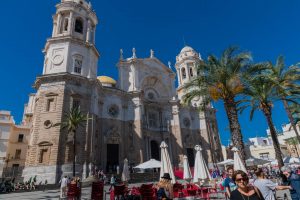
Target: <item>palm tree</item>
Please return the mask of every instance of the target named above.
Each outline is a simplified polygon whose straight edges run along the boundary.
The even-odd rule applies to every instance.
[[[289,103],[285,100],[286,94],[288,94],[293,98],[299,98],[300,91],[300,87],[299,83],[296,82],[300,80],[300,69],[297,65],[288,67],[285,71],[285,67],[284,60],[283,56],[279,56],[275,65],[274,66],[271,62],[269,63],[270,69],[269,73],[270,73],[269,79],[270,77],[273,82],[274,82],[277,90],[278,96],[282,97],[283,104],[287,114],[289,120],[295,133],[298,140],[300,143],[300,136],[298,131],[296,127],[295,120],[289,108]]]
[[[259,75],[261,76],[245,76],[244,84],[245,86],[243,93],[246,98],[240,101],[241,104],[240,109],[241,113],[245,108],[251,107],[250,116],[250,120],[252,120],[255,111],[258,110],[262,111],[267,121],[269,127],[270,133],[275,151],[275,155],[278,162],[279,167],[283,167],[282,153],[281,155],[280,145],[278,140],[276,130],[272,118],[272,114],[273,102],[280,100],[282,100],[282,97],[279,97],[276,89],[275,84],[270,78],[267,73],[261,73],[265,76]],[[287,101],[289,99],[283,98]]]
[[[293,117],[295,126],[298,124],[298,128],[299,127],[300,117],[300,105],[295,103],[293,103],[289,105],[289,109]]]
[[[85,122],[88,120],[86,116],[81,112],[79,107],[72,107],[69,112],[65,113],[65,121],[56,124],[53,126],[61,126],[61,129],[67,129],[68,133],[69,134],[73,134],[73,175],[75,178],[75,168],[76,150],[76,131],[81,125],[83,128]]]
[[[224,50],[219,60],[214,54],[209,56],[206,62],[202,62],[199,66],[197,76],[184,86],[186,94],[182,97],[185,104],[189,104],[197,97],[202,97],[202,103],[201,107],[204,108],[213,100],[215,101],[222,100],[224,105],[229,122],[229,126],[231,134],[231,138],[234,146],[235,146],[240,150],[241,158],[245,163],[245,155],[243,139],[240,126],[238,119],[237,103],[235,99],[243,90],[243,87],[241,79],[242,75],[246,70],[249,65],[251,58],[251,54],[248,52],[239,52],[237,47],[230,47]]]

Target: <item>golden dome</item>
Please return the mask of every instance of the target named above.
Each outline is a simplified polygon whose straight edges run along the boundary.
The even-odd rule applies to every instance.
[[[98,76],[97,78],[101,83],[106,84],[116,85],[117,82],[112,78],[107,76]]]

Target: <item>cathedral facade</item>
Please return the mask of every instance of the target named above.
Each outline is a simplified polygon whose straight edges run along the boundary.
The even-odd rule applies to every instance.
[[[194,146],[198,144],[202,145],[204,157],[210,165],[222,160],[221,146],[214,109],[209,105],[205,111],[200,112],[196,108],[202,98],[197,99],[189,106],[183,106],[181,99],[184,93],[182,86],[197,74],[196,66],[201,62],[201,56],[192,48],[187,46],[183,48],[176,58],[176,72],[156,58],[152,49],[148,58],[137,58],[135,49],[132,50],[132,57],[124,59],[122,49],[117,64],[119,76],[117,81],[107,76],[97,76],[98,72],[97,65],[100,55],[95,45],[95,32],[98,21],[90,3],[83,0],[62,0],[56,6],[57,10],[53,18],[53,29],[52,36],[47,40],[44,50],[45,59],[42,75],[37,77],[34,86],[37,92],[31,96],[27,108],[26,118],[32,124],[25,168],[23,174],[25,180],[37,174],[39,179],[43,180],[47,179],[49,183],[56,183],[63,174],[71,175],[73,155],[72,146],[72,136],[65,130],[53,125],[65,120],[64,115],[73,107],[78,107],[88,118],[84,127],[80,127],[76,133],[76,173],[84,178],[88,176],[91,170],[96,167],[109,171],[114,170],[115,166],[122,167],[124,158],[128,159],[130,165],[136,165],[152,158],[160,160],[160,143],[164,140],[168,145],[170,157],[174,166],[180,166],[184,155],[188,156],[191,165],[193,165],[194,153]],[[178,87],[175,86],[176,75],[178,79]]]

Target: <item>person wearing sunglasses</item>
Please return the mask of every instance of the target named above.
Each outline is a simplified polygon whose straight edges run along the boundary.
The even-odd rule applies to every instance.
[[[238,170],[234,173],[234,174],[232,178],[235,183],[236,183],[237,187],[237,189],[231,192],[230,200],[265,200],[258,188],[249,185],[249,179],[247,175],[244,171]]]

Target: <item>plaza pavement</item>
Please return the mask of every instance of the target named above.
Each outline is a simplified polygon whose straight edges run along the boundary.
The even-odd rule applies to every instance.
[[[57,190],[47,190],[43,192],[43,191],[24,192],[14,193],[4,194],[0,194],[0,200],[58,200],[59,198],[60,190],[56,189]],[[277,191],[277,200],[290,200],[289,191],[287,190],[283,190],[285,191]],[[82,200],[90,200],[91,198],[91,187],[87,187],[82,189]],[[105,191],[109,191],[108,190],[110,186],[106,185],[104,188]],[[286,193],[288,198],[284,199],[284,195]],[[109,200],[109,195],[106,195],[106,200]],[[135,185],[130,185],[130,187],[134,186]],[[192,198],[187,198],[190,199]]]

